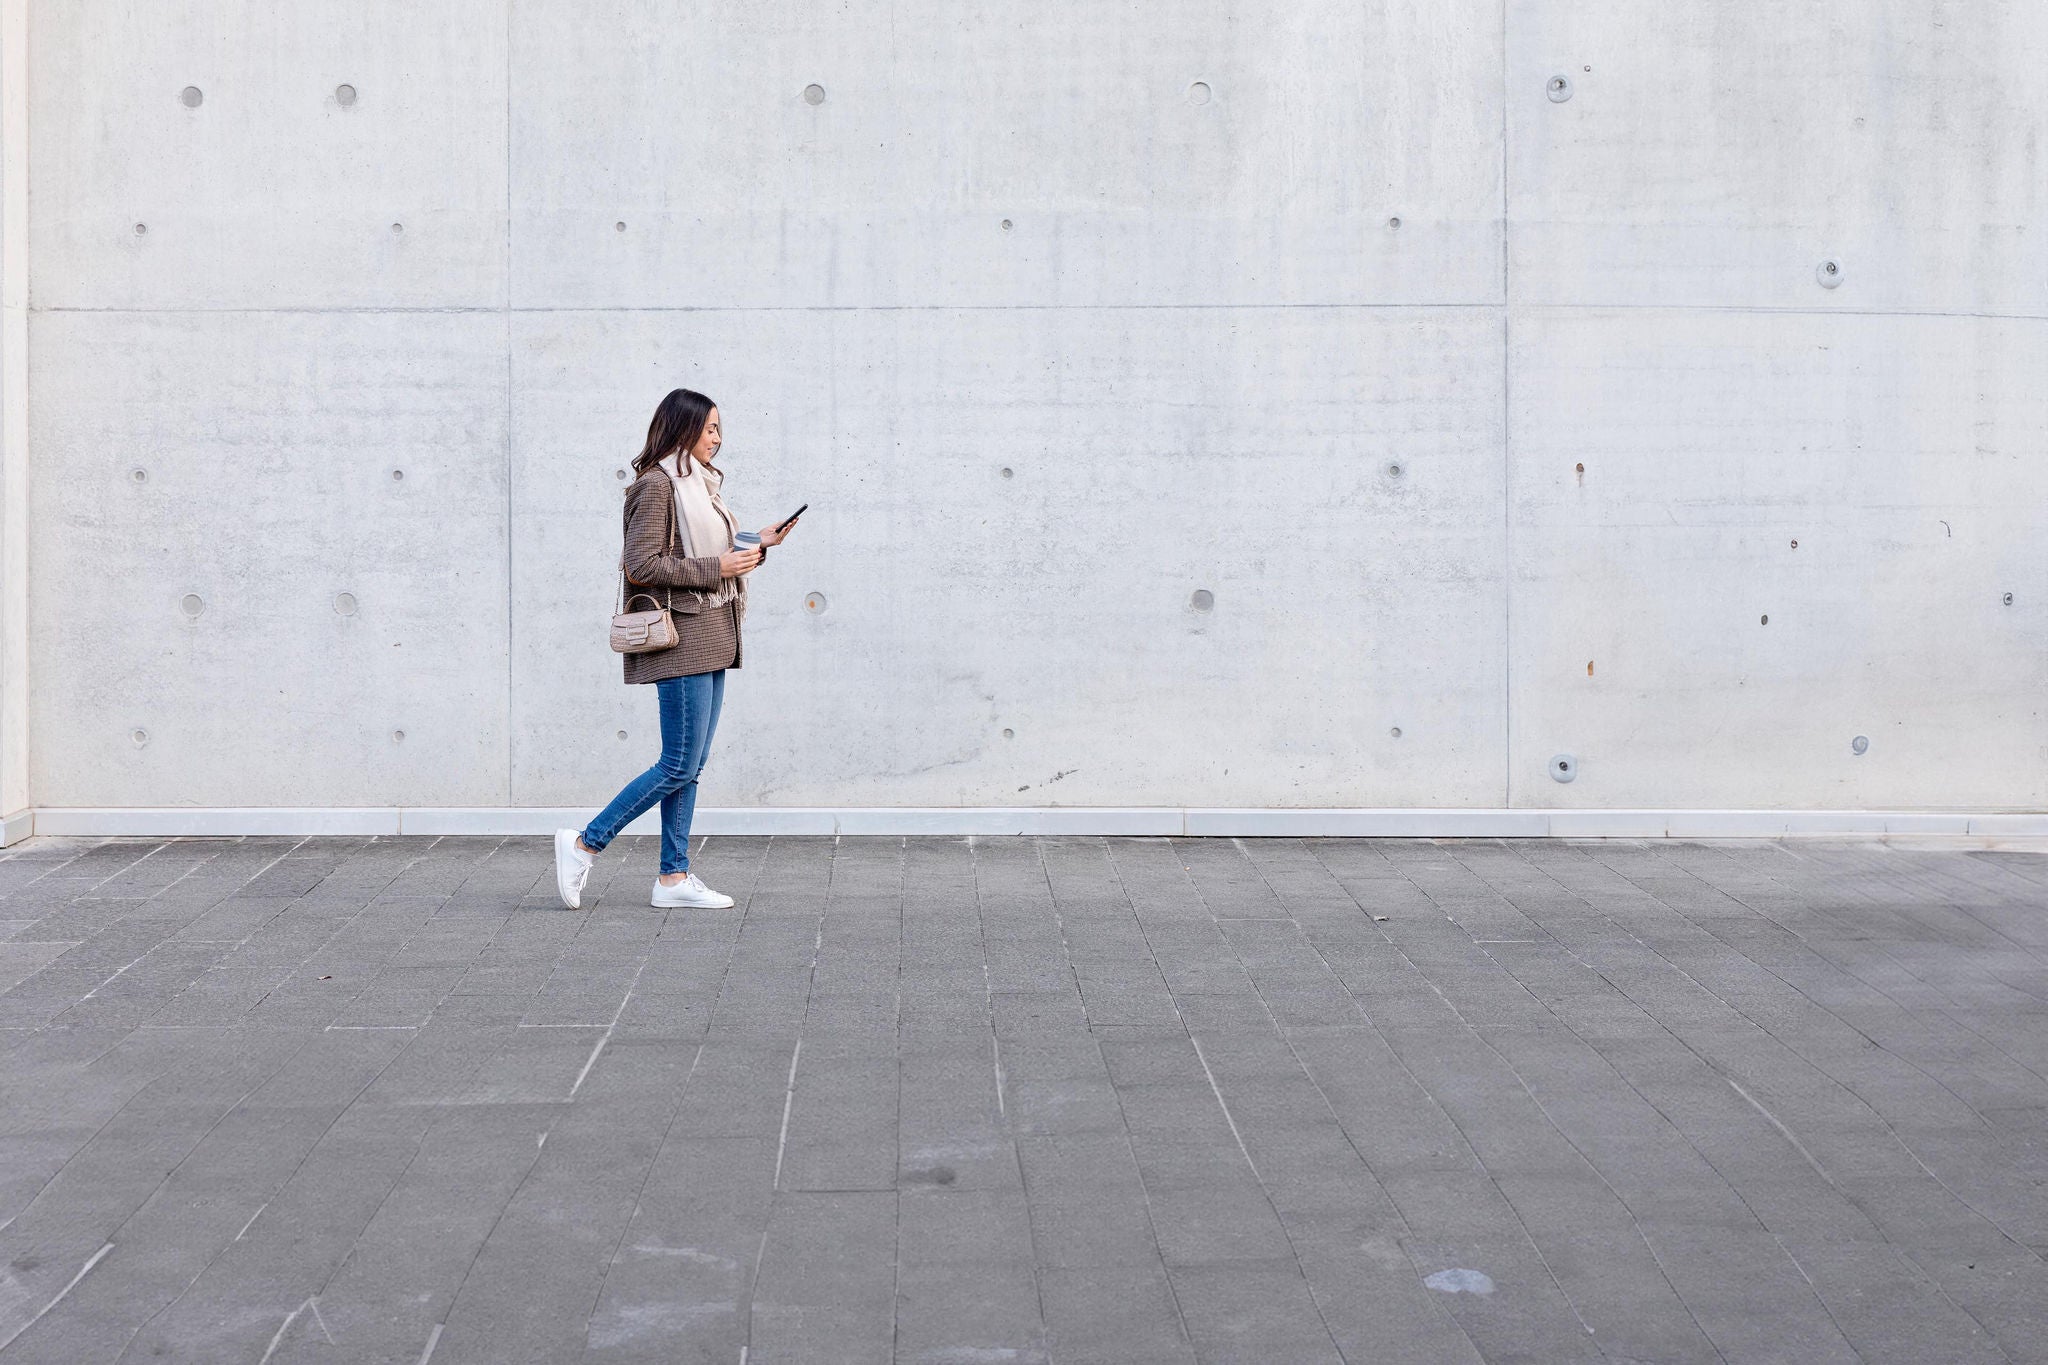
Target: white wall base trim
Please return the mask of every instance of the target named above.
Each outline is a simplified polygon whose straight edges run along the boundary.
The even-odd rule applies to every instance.
[[[34,812],[28,808],[0,817],[0,847],[10,846],[32,835],[34,831],[33,824]]]
[[[699,809],[694,831],[704,834],[863,835],[1072,835],[1286,837],[1525,838],[1778,838],[1787,837],[1926,838],[1967,841],[1980,846],[2048,839],[2048,812],[1440,809],[945,808],[756,808]],[[263,808],[44,808],[5,817],[6,842],[25,836],[32,813],[34,834],[67,836],[426,835],[532,835],[587,822],[590,808],[463,807]],[[652,812],[628,828],[633,835],[658,832]]]

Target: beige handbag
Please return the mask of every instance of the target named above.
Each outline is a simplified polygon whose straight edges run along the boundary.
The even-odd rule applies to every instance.
[[[636,593],[628,597],[622,552],[620,567],[618,601],[611,622],[609,639],[612,650],[623,654],[656,652],[674,647],[680,639],[672,614],[672,592],[668,604],[651,610],[631,611],[626,610],[636,600],[654,601],[652,594]],[[673,550],[675,543],[674,526],[672,522],[668,548]]]
[[[670,611],[664,607],[639,611],[627,611],[622,608],[639,599],[654,601],[650,594],[635,594],[630,598],[621,597],[621,609],[613,616],[610,629],[610,646],[616,653],[631,654],[661,651],[674,647],[680,639]]]

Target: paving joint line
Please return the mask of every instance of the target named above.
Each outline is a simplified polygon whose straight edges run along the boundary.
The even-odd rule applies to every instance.
[[[1138,1185],[1146,1217],[1146,1230],[1175,1314],[1182,1338],[1192,1349],[1193,1335],[1189,1330],[1177,1287],[1165,1262],[1163,1249],[1159,1242],[1157,1221],[1150,1189],[1143,1179],[1121,1094],[1111,1080],[1110,1085],[1111,1095],[1116,1099],[1125,1151],[1138,1175]],[[1064,957],[1073,980],[1076,994],[1081,1001],[1088,1039],[1104,1077],[1108,1077],[1107,1058],[1101,1053],[1101,1040],[1086,1023],[1086,997],[1081,995],[1078,976],[1059,904],[1058,894],[1045,861],[1043,839],[1033,838],[1033,846]],[[1090,841],[1099,848],[1103,859],[1127,908],[1132,905],[1115,862],[1113,841],[1106,836]]]

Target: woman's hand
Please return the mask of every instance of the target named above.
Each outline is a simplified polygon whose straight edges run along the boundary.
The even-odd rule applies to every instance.
[[[773,546],[781,544],[785,539],[789,530],[793,529],[796,523],[793,518],[791,521],[780,526],[770,526],[761,528],[760,532],[761,540],[765,546]]]
[[[721,578],[739,577],[751,572],[761,562],[762,552],[758,550],[734,550],[726,551],[719,559]]]

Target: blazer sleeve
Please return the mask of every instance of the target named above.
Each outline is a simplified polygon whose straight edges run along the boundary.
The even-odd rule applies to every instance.
[[[688,557],[670,550],[674,512],[673,495],[650,480],[634,482],[626,493],[623,565],[628,582],[637,587],[672,587],[710,590],[717,588],[721,580],[720,556]]]

